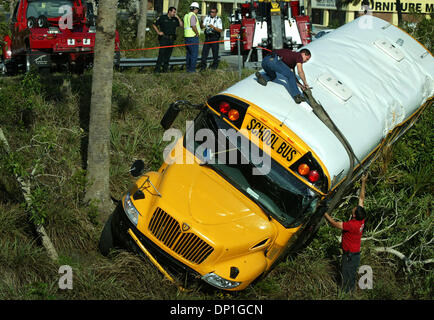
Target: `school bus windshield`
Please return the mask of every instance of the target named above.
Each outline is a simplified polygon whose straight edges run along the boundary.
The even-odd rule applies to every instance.
[[[184,139],[184,146],[201,160],[202,164],[212,169],[262,208],[267,215],[274,218],[287,228],[298,226],[308,216],[315,211],[319,198],[317,194],[296,178],[276,161],[270,157],[253,143],[239,133],[236,139],[231,139],[231,133],[237,132],[224,121],[207,109],[200,113],[196,119],[193,127],[188,130]],[[194,131],[194,142],[187,141],[186,137],[192,136]]]

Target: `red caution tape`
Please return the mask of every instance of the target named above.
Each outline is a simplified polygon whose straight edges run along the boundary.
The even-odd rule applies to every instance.
[[[206,42],[198,43],[186,44],[182,44],[166,46],[162,46],[146,48],[132,49],[123,49],[118,51],[138,51],[153,50],[163,48],[180,47],[192,45],[201,45],[206,44],[221,43],[227,41],[231,41],[229,40],[219,40],[217,41]]]
[[[180,47],[192,45],[201,45],[205,44],[222,43],[231,40],[217,40],[219,41],[214,41],[198,43],[186,44],[181,44],[166,46],[162,46],[146,48],[129,49],[125,49],[115,50],[120,52],[137,51],[154,50],[162,48]],[[56,53],[46,53],[42,52],[34,53],[29,53],[29,55],[54,55],[59,53],[70,54],[87,54],[94,53],[93,49],[92,51],[78,51],[74,52],[74,51],[70,52],[66,51],[60,51]],[[22,53],[19,55],[26,55],[26,53]]]
[[[267,51],[272,52],[272,50],[259,46],[256,46],[259,48]]]

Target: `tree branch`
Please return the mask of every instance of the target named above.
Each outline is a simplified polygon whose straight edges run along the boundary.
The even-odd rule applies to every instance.
[[[421,264],[423,265],[427,264],[434,263],[434,259],[429,259],[421,261],[422,260],[414,261],[411,260],[402,253],[390,247],[376,247],[375,246],[374,251],[381,253],[381,252],[390,253],[396,256],[405,262],[406,269],[409,273],[410,271],[410,267],[413,265]]]
[[[389,248],[395,248],[402,245],[403,244],[408,241],[412,238],[421,231],[419,230],[409,237],[408,237],[402,242],[398,244],[392,246]]]
[[[43,225],[34,223],[37,233],[40,237],[43,245],[47,251],[49,256],[53,261],[57,261],[58,257],[57,251],[55,249]],[[15,176],[20,186],[25,200],[28,207],[32,207],[31,186],[29,182],[24,180],[24,179],[16,174]],[[3,143],[5,151],[10,154],[10,148],[7,140],[1,128],[0,129],[0,141]],[[36,165],[34,169],[31,174],[34,174],[36,170]]]

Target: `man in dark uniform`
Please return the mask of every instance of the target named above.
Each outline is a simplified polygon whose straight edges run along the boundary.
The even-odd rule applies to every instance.
[[[304,88],[309,88],[304,73],[302,64],[307,62],[311,57],[311,52],[307,49],[302,49],[299,53],[288,49],[279,49],[273,51],[272,54],[266,56],[262,62],[262,67],[266,73],[266,75],[269,79],[269,81],[273,81],[276,77],[276,73],[279,73],[286,78],[286,86],[288,91],[297,104],[298,104],[306,100],[304,98],[301,94],[297,86]],[[267,80],[260,72],[256,72],[257,82],[264,86],[267,86]],[[294,70],[297,66],[297,71],[304,85],[299,84],[295,76]]]
[[[361,181],[361,187],[358,206],[353,208],[350,220],[346,222],[337,222],[326,213],[324,214],[324,218],[334,227],[342,230],[342,244],[341,244],[343,252],[342,261],[342,283],[343,289],[347,292],[353,291],[355,287],[357,269],[360,262],[360,254],[361,240],[364,227],[366,213],[364,208],[365,190],[365,186],[367,175],[363,175]]]
[[[153,25],[154,30],[157,32],[160,46],[169,46],[173,45],[176,37],[176,27],[183,27],[183,23],[176,13],[176,8],[170,7],[166,15],[162,15],[158,17]],[[160,72],[160,67],[164,73],[168,71],[170,57],[174,48],[172,47],[168,48],[160,48],[158,57],[154,72]]]

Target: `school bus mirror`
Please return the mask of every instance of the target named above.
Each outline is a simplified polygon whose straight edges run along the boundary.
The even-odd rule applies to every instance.
[[[136,160],[131,167],[130,172],[130,174],[134,177],[138,177],[143,174],[145,165],[143,160]]]
[[[165,130],[169,129],[175,120],[179,113],[181,109],[177,104],[173,103],[172,103],[164,115],[160,123],[164,129]]]

